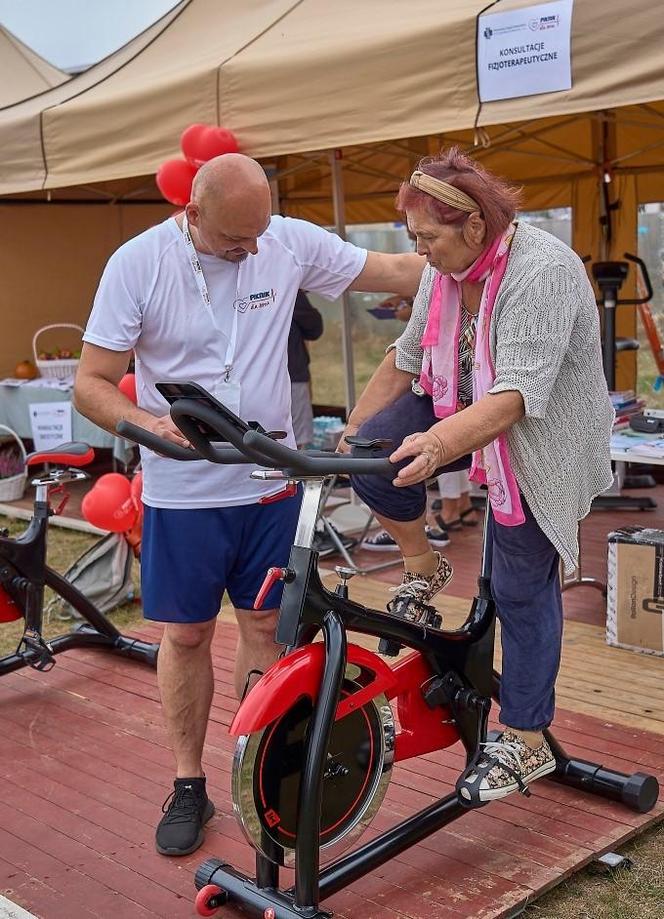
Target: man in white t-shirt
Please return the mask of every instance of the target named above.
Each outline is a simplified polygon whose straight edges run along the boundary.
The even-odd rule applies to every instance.
[[[287,444],[295,446],[290,417],[290,383],[287,367],[287,342],[297,290],[302,288],[334,300],[346,289],[415,294],[424,263],[417,255],[369,253],[306,221],[272,216],[270,188],[260,164],[240,154],[226,154],[205,164],[197,174],[186,210],[121,245],[106,265],[86,330],[75,390],[76,408],[99,425],[113,432],[123,418],[179,445],[186,445],[154,383],[167,380],[196,381],[245,419],[259,421],[266,430],[288,430]],[[239,625],[234,687],[240,694],[250,671],[269,668],[279,652],[274,636],[280,587],[267,596],[267,612],[252,611],[253,601],[268,567],[286,565],[299,511],[299,496],[259,503],[281,491],[282,485],[250,479],[251,466],[221,466],[203,462],[177,462],[142,449],[145,515],[142,548],[142,591],[145,617],[165,623],[158,661],[158,681],[166,724],[176,760],[175,791],[157,830],[157,849],[163,854],[190,854],[203,842],[203,827],[215,811],[206,793],[202,754],[213,690],[211,643],[224,590],[229,594]],[[138,402],[135,406],[116,388],[134,352]]]

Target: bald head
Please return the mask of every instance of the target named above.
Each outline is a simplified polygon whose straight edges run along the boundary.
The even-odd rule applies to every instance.
[[[191,200],[201,205],[227,204],[239,198],[246,207],[247,197],[256,198],[264,202],[270,200],[270,190],[267,178],[262,168],[255,160],[238,153],[230,153],[213,158],[201,166],[194,179],[192,190]]]
[[[197,248],[231,261],[238,261],[257,251],[257,240],[269,225],[271,210],[271,195],[269,183],[261,166],[254,160],[241,154],[224,154],[208,161],[197,172],[192,187],[191,200],[186,209],[188,222],[195,230]]]

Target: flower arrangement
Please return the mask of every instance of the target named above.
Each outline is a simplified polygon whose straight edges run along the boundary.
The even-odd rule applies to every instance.
[[[8,478],[22,474],[24,470],[24,460],[19,449],[15,443],[0,444],[0,479]]]

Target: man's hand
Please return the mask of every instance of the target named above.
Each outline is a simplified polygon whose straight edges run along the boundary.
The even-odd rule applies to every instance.
[[[410,456],[414,457],[413,461],[401,470],[393,481],[394,486],[403,487],[424,481],[432,476],[434,472],[444,464],[443,450],[441,442],[435,434],[430,431],[423,433],[419,432],[407,436],[397,450],[393,452],[389,458],[391,462],[396,463]]]
[[[163,416],[154,418],[153,424],[151,424],[149,429],[156,435],[181,447],[191,447],[190,443],[177,426],[169,414]]]

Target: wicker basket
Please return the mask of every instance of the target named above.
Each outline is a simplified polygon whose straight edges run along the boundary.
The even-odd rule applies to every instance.
[[[75,358],[44,360],[38,360],[37,339],[45,331],[58,328],[68,328],[77,330],[83,335],[83,328],[78,325],[69,323],[62,323],[47,325],[37,330],[33,337],[32,345],[35,364],[43,377],[48,377],[60,379],[66,379],[74,376],[79,364],[79,359]]]
[[[20,499],[24,494],[28,471],[26,463],[26,450],[21,440],[13,430],[4,424],[0,424],[0,437],[3,432],[14,438],[19,447],[23,462],[23,472],[10,477],[0,478],[0,501],[12,501]]]

